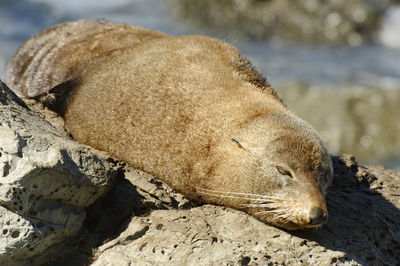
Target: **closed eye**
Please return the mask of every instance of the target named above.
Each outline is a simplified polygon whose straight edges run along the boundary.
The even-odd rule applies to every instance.
[[[283,168],[279,166],[276,166],[277,171],[281,174],[284,175],[291,177],[292,177],[292,174],[287,170],[286,170]]]

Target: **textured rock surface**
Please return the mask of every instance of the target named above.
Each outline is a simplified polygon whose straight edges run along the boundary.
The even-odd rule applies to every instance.
[[[219,265],[231,264],[236,265],[246,265],[251,262],[265,265],[270,262],[278,263],[301,262],[307,262],[313,264],[328,264],[332,257],[344,257],[344,252],[328,250],[314,242],[309,242],[275,228],[267,226],[252,217],[241,212],[210,205],[208,205],[187,210],[174,211],[170,210],[153,211],[147,218],[134,217],[125,231],[116,239],[105,244],[99,248],[100,256],[93,265],[124,265],[135,264],[148,265],[157,264],[188,265],[209,265],[213,263]]]
[[[330,216],[328,224],[321,229],[289,232],[265,225],[245,213],[227,208],[209,205],[199,206],[188,209],[154,210],[149,214],[133,217],[118,237],[106,243],[98,248],[93,265],[127,265],[134,264],[147,265],[160,264],[183,265],[225,264],[232,265],[257,265],[277,264],[300,265],[306,263],[313,265],[326,265],[330,264],[345,265],[397,265],[400,261],[400,209],[400,172],[386,169],[380,166],[370,167],[358,166],[352,156],[345,155],[340,158],[334,158],[335,172],[335,181],[329,192],[327,200]],[[142,179],[138,183],[137,173],[131,173],[127,175],[133,184],[141,186],[149,183]],[[156,192],[156,186],[153,182],[153,188],[142,188]],[[153,201],[158,198],[153,193]],[[174,199],[179,203],[180,199]]]
[[[327,197],[330,219],[322,229],[288,232],[264,224],[240,211],[218,206],[192,204],[184,197],[153,177],[134,169],[124,168],[124,175],[115,177],[115,184],[107,190],[111,177],[122,173],[119,168],[114,171],[112,160],[105,161],[91,153],[89,149],[70,140],[45,121],[26,109],[21,102],[2,87],[0,94],[0,251],[0,264],[28,264],[37,265],[45,262],[49,265],[152,265],[156,264],[181,265],[219,264],[236,265],[273,265],[277,264],[298,265],[306,264],[317,265],[397,265],[400,260],[400,173],[380,166],[368,167],[359,166],[351,156],[334,157],[335,179]],[[59,121],[53,115],[41,110],[41,114],[56,125]],[[30,104],[30,108],[41,108]]]
[[[61,134],[47,122],[34,114],[1,83],[0,88],[0,230],[0,265],[13,263],[17,264],[28,263],[30,259],[57,244],[77,235],[81,228],[86,217],[86,208],[95,202],[110,186],[112,178],[114,174],[113,165],[103,160],[86,147],[75,142]],[[62,255],[62,248],[57,251]]]

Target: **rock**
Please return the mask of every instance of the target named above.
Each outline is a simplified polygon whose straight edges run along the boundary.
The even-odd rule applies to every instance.
[[[283,84],[277,89],[279,94],[283,98],[290,109],[314,126],[326,144],[332,154],[353,153],[361,163],[389,163],[389,168],[400,167],[400,118],[399,113],[400,91],[398,87],[391,89],[358,87],[349,85],[345,87],[312,86],[297,82]]]
[[[400,257],[400,173],[381,166],[359,166],[353,156],[347,155],[333,158],[335,178],[327,196],[329,215],[328,223],[322,229],[297,231],[285,231],[262,223],[241,211],[219,206],[197,205],[150,175],[120,164],[103,154],[76,143],[20,103],[1,85],[0,96],[0,183],[0,264],[15,265],[27,264],[36,265],[128,265],[132,264],[149,265],[157,264],[186,265],[216,264],[241,265],[271,265],[275,264],[296,265],[304,264],[319,265],[398,265]],[[60,122],[43,109],[39,115],[49,118],[54,123]],[[29,102],[29,108],[36,110],[37,106]]]
[[[400,49],[400,6],[393,6],[393,7],[389,9],[386,11],[382,20],[381,26],[381,30],[379,31],[379,35],[378,37],[381,43],[386,46],[392,48]]]
[[[392,5],[398,3],[398,0],[372,1],[355,0],[351,1],[335,0],[324,1],[312,0],[298,0],[262,1],[250,0],[242,1],[232,0],[220,1],[206,0],[202,1],[188,0],[169,0],[171,12],[176,16],[187,20],[198,26],[210,29],[215,32],[222,32],[225,37],[230,34],[259,39],[277,37],[290,40],[310,42],[345,43],[355,46],[372,40],[379,29],[384,12]]]
[[[261,265],[274,264],[297,265],[305,264],[316,265],[396,265],[400,260],[400,209],[400,172],[379,167],[367,167],[359,166],[351,155],[333,158],[335,169],[335,181],[328,194],[327,201],[330,217],[328,222],[322,229],[288,232],[264,224],[242,212],[223,207],[207,205],[199,206],[188,209],[154,210],[147,215],[134,216],[117,237],[98,248],[92,265],[128,265],[132,264],[149,265],[159,264],[184,265],[224,264],[233,265]]]
[[[107,162],[88,148],[66,137],[47,122],[36,115],[1,82],[0,87],[0,231],[0,265],[25,264],[41,261],[33,258],[37,256],[43,256],[52,247],[78,235],[86,218],[86,208],[91,205],[110,188],[116,172],[114,164]],[[63,249],[58,248],[59,255],[64,254]]]
[[[0,79],[0,100],[1,104],[6,105],[7,105],[11,102],[13,102],[27,109],[29,109],[25,102],[20,99],[12,90],[8,88],[6,84],[4,84]]]
[[[99,256],[93,265],[125,265],[134,264],[149,265],[160,264],[183,265],[202,265],[219,264],[246,265],[251,262],[265,265],[271,262],[280,263],[295,261],[299,258],[310,263],[330,264],[330,257],[344,256],[343,252],[324,250],[323,256],[314,251],[314,248],[320,252],[321,248],[314,244],[298,249],[305,240],[275,228],[267,226],[254,218],[239,211],[210,205],[206,205],[188,210],[162,210],[154,211],[146,218],[134,217],[125,231],[116,239],[101,246],[98,251]],[[316,256],[309,260],[309,255],[316,253]]]

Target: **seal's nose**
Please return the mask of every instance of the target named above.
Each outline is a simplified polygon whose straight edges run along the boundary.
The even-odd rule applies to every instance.
[[[310,212],[309,214],[310,224],[315,225],[323,224],[327,219],[327,213],[322,210],[321,208],[317,207],[313,207]]]

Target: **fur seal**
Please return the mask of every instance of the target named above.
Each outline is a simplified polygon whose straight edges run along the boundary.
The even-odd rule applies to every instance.
[[[329,154],[315,130],[308,124],[289,111],[267,81],[236,48],[220,40],[201,36],[171,36],[139,27],[100,20],[82,20],[62,24],[41,33],[24,43],[15,54],[8,66],[6,79],[9,85],[19,96],[38,99],[63,116],[67,130],[75,140],[107,152],[133,166],[154,175],[191,199],[200,202],[223,205],[245,211],[264,222],[289,230],[317,227],[325,223],[328,216],[325,200],[326,191],[332,180],[333,172]]]

